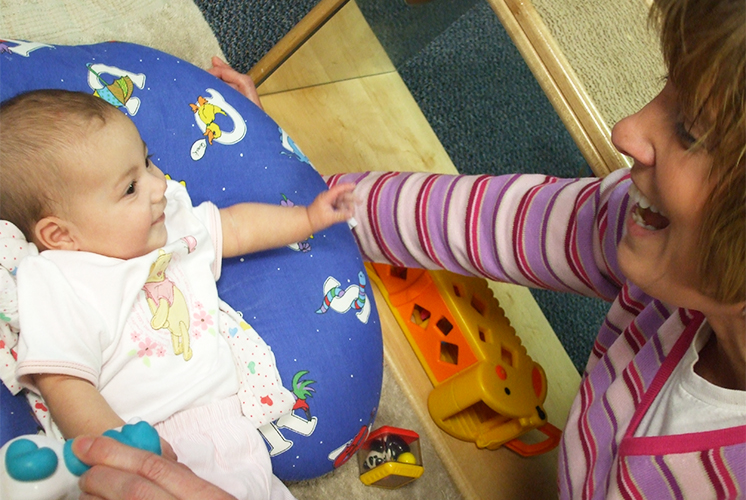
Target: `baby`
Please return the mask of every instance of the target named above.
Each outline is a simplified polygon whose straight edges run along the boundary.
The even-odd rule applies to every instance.
[[[293,396],[283,388],[270,349],[235,312],[219,300],[216,285],[223,258],[285,246],[351,217],[354,203],[351,183],[323,192],[307,207],[287,207],[243,202],[220,210],[208,201],[194,208],[185,187],[166,178],[153,162],[133,122],[114,107],[89,94],[46,89],[20,95],[0,105],[0,177],[14,181],[0,183],[0,218],[14,223],[41,252],[22,261],[17,274],[21,334],[18,347],[17,376],[26,387],[42,395],[64,438],[101,433],[137,417],[154,424],[163,441],[164,454],[180,460],[202,477],[240,498],[293,498],[283,484],[272,474],[269,454],[256,428],[262,417],[272,420],[292,406]],[[257,364],[254,376],[268,387],[255,396],[238,398],[240,380],[228,340],[222,334],[210,335],[203,326],[212,324],[223,332],[240,327],[253,354],[267,360]]]

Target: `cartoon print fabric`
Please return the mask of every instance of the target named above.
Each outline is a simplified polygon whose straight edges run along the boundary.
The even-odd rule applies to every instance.
[[[355,240],[346,226],[338,224],[296,245],[224,261],[218,287],[220,297],[242,315],[242,320],[272,348],[284,386],[295,400],[292,413],[260,429],[271,452],[276,476],[286,480],[302,480],[324,475],[350,457],[372,424],[380,395],[383,364],[380,326],[371,294],[365,289],[367,276]],[[263,112],[230,87],[193,65],[147,47],[115,42],[86,46],[53,46],[14,40],[0,41],[0,69],[3,75],[0,98],[4,100],[24,90],[39,88],[61,88],[94,93],[119,108],[135,122],[157,165],[172,179],[184,182],[195,205],[209,199],[221,208],[244,200],[278,204],[308,204],[326,186],[298,145]],[[189,337],[180,328],[169,331],[188,357],[187,337],[192,342],[201,317],[197,311],[190,311]],[[154,295],[153,319],[158,315],[159,296]],[[252,368],[248,360],[243,367],[248,374]],[[5,405],[0,398],[0,414]]]

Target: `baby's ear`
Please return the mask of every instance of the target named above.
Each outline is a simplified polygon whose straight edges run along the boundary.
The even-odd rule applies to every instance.
[[[75,250],[75,243],[67,223],[58,217],[49,216],[40,220],[36,223],[34,232],[36,240],[35,243],[44,249],[55,250]]]

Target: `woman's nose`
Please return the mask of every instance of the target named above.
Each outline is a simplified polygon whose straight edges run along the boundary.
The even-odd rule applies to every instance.
[[[645,125],[645,120],[644,109],[636,114],[628,116],[620,121],[613,127],[611,136],[612,142],[618,151],[627,156],[632,158],[635,162],[642,165],[651,166],[655,165],[655,149],[651,138]]]

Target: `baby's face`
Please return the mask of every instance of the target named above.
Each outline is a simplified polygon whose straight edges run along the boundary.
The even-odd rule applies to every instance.
[[[141,256],[165,245],[167,238],[164,212],[166,205],[165,193],[166,183],[164,175],[149,159],[147,148],[131,120],[118,111],[110,116],[105,124],[80,141],[81,154],[70,161],[75,195],[65,208],[65,219],[73,224],[78,250],[93,252],[111,257],[126,259]]]

